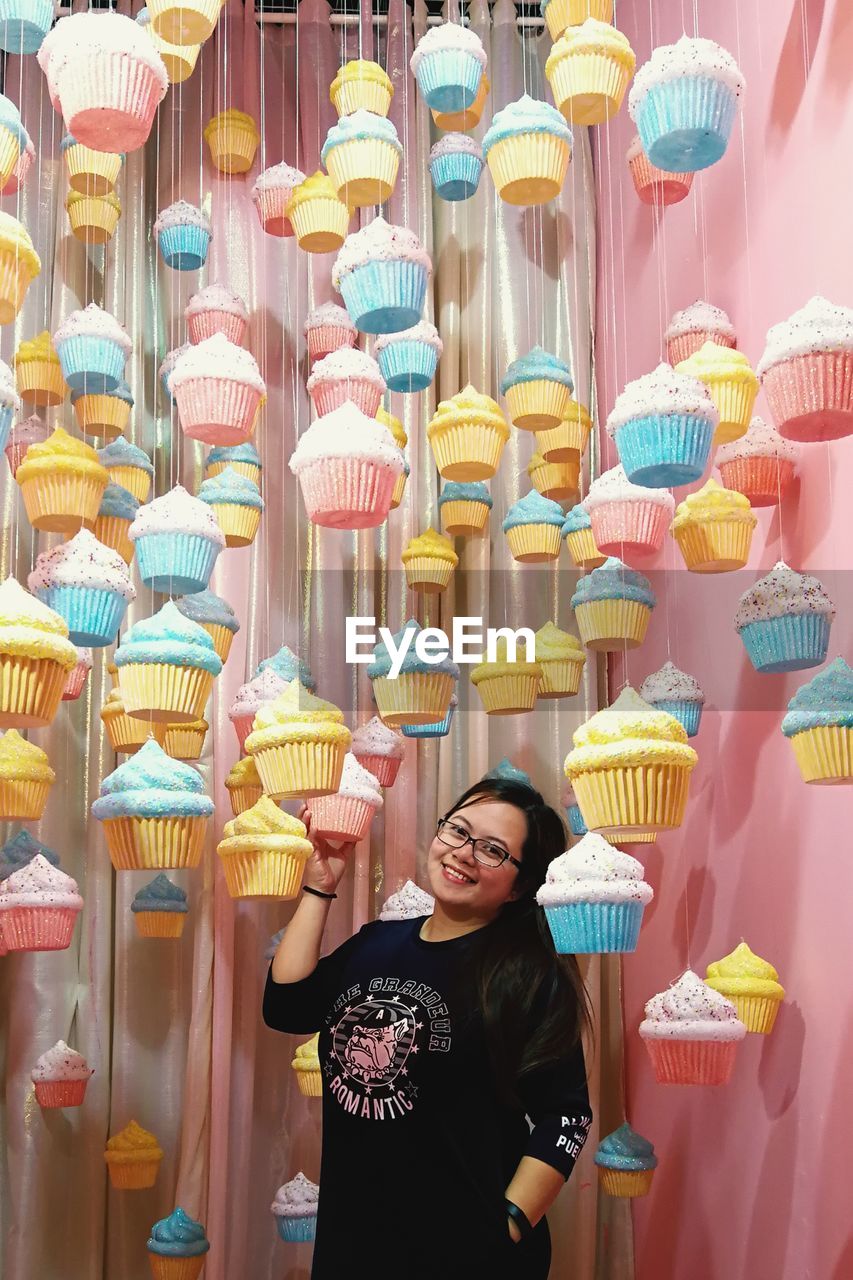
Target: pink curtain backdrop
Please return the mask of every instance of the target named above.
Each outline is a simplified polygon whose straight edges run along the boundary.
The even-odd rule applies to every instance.
[[[779,727],[787,700],[813,673],[754,675],[731,623],[738,595],[780,558],[821,578],[838,606],[829,656],[853,657],[853,591],[850,580],[851,515],[847,496],[853,477],[853,441],[803,447],[800,482],[779,510],[761,509],[748,571],[705,581],[678,568],[681,559],[672,545],[653,566],[670,572],[645,645],[628,658],[627,675],[635,686],[668,657],[700,680],[708,694],[687,821],[643,858],[657,897],[646,915],[637,953],[624,966],[629,1119],[655,1143],[661,1160],[652,1195],[634,1205],[637,1280],[668,1276],[843,1280],[853,1274],[845,1135],[853,1102],[849,1062],[853,1039],[853,1005],[848,984],[851,789],[806,787]],[[637,378],[666,357],[661,335],[672,313],[701,297],[725,309],[736,327],[739,347],[756,363],[768,328],[819,293],[844,306],[853,302],[853,272],[847,219],[839,200],[853,147],[853,101],[849,92],[853,19],[846,0],[699,2],[620,6],[619,21],[642,63],[655,45],[672,42],[685,31],[718,41],[733,53],[748,80],[743,113],[723,161],[696,178],[690,198],[658,215],[638,202],[624,161],[632,124],[624,112],[600,141],[597,157],[599,216],[607,232],[600,242],[596,353],[602,418],[627,379]],[[656,1086],[637,1031],[645,1001],[690,965],[703,976],[707,965],[743,940],[777,967],[787,995],[771,1037],[747,1036],[729,1086],[716,1090]],[[761,396],[756,412],[769,416]]]

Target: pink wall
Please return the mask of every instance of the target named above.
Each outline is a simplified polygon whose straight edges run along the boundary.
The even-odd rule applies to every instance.
[[[643,858],[657,897],[648,911],[637,953],[623,964],[629,1119],[655,1143],[661,1159],[652,1195],[634,1206],[638,1280],[688,1277],[692,1280],[841,1280],[853,1276],[853,1233],[849,1194],[849,1142],[853,1097],[853,986],[850,981],[853,886],[853,789],[805,787],[779,727],[786,701],[809,674],[760,677],[752,673],[730,621],[740,592],[783,554],[792,567],[819,575],[839,606],[829,653],[853,661],[853,507],[853,439],[807,448],[799,486],[778,512],[761,511],[748,572],[706,580],[682,571],[674,546],[657,558],[659,602],[646,644],[628,658],[628,676],[635,685],[667,657],[699,678],[708,694],[687,820]],[[742,120],[722,161],[697,179],[688,200],[657,217],[635,197],[624,157],[633,129],[626,109],[597,137],[601,239],[597,347],[599,407],[603,419],[624,382],[651,370],[663,354],[662,332],[671,313],[702,296],[727,310],[736,325],[741,349],[757,362],[769,324],[786,317],[816,292],[853,306],[853,262],[848,201],[853,146],[853,9],[848,0],[659,0],[654,4],[621,2],[617,20],[643,63],[655,44],[671,43],[685,30],[717,40],[732,52],[748,79]],[[716,1090],[656,1086],[637,1030],[644,1002],[690,964],[699,972],[743,939],[777,967],[788,994],[771,1038],[748,1036],[729,1086]]]

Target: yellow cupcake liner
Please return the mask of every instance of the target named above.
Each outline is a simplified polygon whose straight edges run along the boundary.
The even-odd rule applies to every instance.
[[[378,81],[370,79],[360,79],[341,83],[332,96],[332,101],[339,118],[353,114],[356,110],[363,109],[387,118],[391,102],[391,95],[386,87]]]
[[[37,407],[54,407],[62,403],[68,393],[69,388],[65,382],[60,365],[52,361],[42,360],[23,360],[16,363],[15,372],[17,390],[22,400]]]
[[[122,817],[103,821],[104,834],[112,865],[117,870],[157,870],[194,868],[200,865],[204,847],[208,818],[200,817]]]
[[[491,84],[485,72],[481,77],[477,95],[473,103],[463,110],[455,112],[443,112],[432,110],[431,114],[436,127],[445,132],[468,132],[476,127],[480,123]]]
[[[214,32],[223,0],[156,0],[152,0],[148,7],[153,32],[163,41],[179,46],[201,44]]]
[[[632,1171],[612,1169],[598,1166],[599,1182],[602,1190],[609,1195],[618,1197],[629,1198],[644,1196],[650,1191],[655,1171],[654,1169]]]
[[[71,534],[78,532],[83,524],[90,529],[96,521],[105,486],[97,476],[62,471],[61,463],[54,474],[43,473],[22,482],[20,486],[27,516],[34,529]]]
[[[589,17],[608,24],[612,23],[613,11],[613,0],[549,0],[544,15],[552,41],[556,42],[569,26],[580,26]]]
[[[275,799],[308,797],[336,792],[339,788],[347,746],[344,742],[294,741],[274,745],[252,753],[265,793]]]
[[[26,259],[15,252],[14,248],[0,248],[0,325],[11,323],[19,312],[28,288],[37,273],[32,271]]]
[[[103,195],[113,191],[121,169],[122,160],[120,153],[98,152],[79,143],[66,149],[64,154],[71,189],[82,194],[93,195]]]
[[[555,427],[545,431],[536,431],[537,451],[548,461],[572,461],[577,456],[578,465],[586,449],[591,429],[591,422],[588,417],[583,419],[569,415]]]
[[[517,714],[533,710],[540,682],[539,674],[514,673],[498,675],[481,679],[476,686],[486,712],[494,715]]]
[[[4,188],[15,170],[21,155],[21,148],[17,136],[8,128],[0,124],[0,189]]]
[[[690,768],[673,763],[656,764],[652,763],[591,770],[572,777],[572,786],[588,830],[615,837],[616,844],[621,831],[639,831],[654,832],[678,828],[683,820],[689,790]]]
[[[94,524],[93,531],[95,538],[121,555],[127,565],[131,564],[135,551],[135,544],[127,537],[131,521],[117,517],[99,515]]]
[[[201,756],[206,736],[206,730],[192,728],[178,724],[167,726],[163,744],[166,754],[175,759],[183,761],[198,761]]]
[[[449,584],[455,567],[451,561],[429,556],[415,556],[404,565],[407,587],[426,593],[437,593],[445,590]]]
[[[538,134],[522,134],[501,140],[489,149],[487,160],[488,166],[498,193],[505,202],[518,206],[529,206],[544,203],[556,197],[563,186],[571,155],[568,143],[555,135],[543,132]]]
[[[506,531],[506,540],[513,558],[519,562],[538,563],[558,559],[561,545],[561,526],[542,523],[519,525],[512,527]]]
[[[530,480],[542,495],[561,502],[574,499],[579,496],[579,459],[561,462],[545,462],[529,470]]]
[[[346,236],[350,219],[350,211],[345,203],[325,197],[317,197],[289,205],[289,216],[299,248],[312,253],[327,253],[339,250]]]
[[[390,727],[427,724],[443,720],[448,710],[453,692],[454,680],[449,673],[403,672],[395,679],[385,676],[373,679],[373,691],[380,717]]]
[[[507,389],[506,398],[512,421],[518,429],[535,431],[557,428],[569,409],[570,389],[561,383],[546,379],[515,383]]]
[[[210,463],[205,466],[205,477],[210,478],[220,474],[228,467],[259,485],[261,469],[256,464],[233,461],[225,461],[223,462]]]
[[[156,911],[133,912],[137,932],[141,937],[166,939],[171,938],[181,938],[187,916],[185,912]]]
[[[455,500],[444,504],[440,507],[442,529],[445,534],[452,536],[471,536],[483,530],[488,522],[490,508],[484,503],[466,500]]]
[[[700,573],[715,573],[732,571],[744,567],[748,561],[754,524],[743,520],[736,521],[721,519],[717,521],[702,521],[686,524],[674,530],[674,535],[688,570]]]
[[[148,29],[152,42],[159,53],[164,63],[169,81],[173,84],[183,83],[190,77],[196,65],[201,48],[201,43],[178,45],[165,40],[158,35],[149,24]]]
[[[258,137],[254,128],[232,120],[211,131],[208,138],[212,162],[216,170],[230,175],[246,173],[253,164],[258,144]]]
[[[128,663],[119,667],[119,688],[127,715],[171,723],[200,720],[213,687],[214,675],[201,668],[165,663]]]
[[[104,244],[112,240],[122,212],[100,196],[87,196],[80,200],[75,200],[67,209],[72,234],[83,243],[94,244]]]
[[[310,1097],[322,1097],[322,1076],[321,1072],[318,1068],[317,1070],[300,1070],[296,1072],[300,1092],[304,1095]]]
[[[579,603],[574,611],[581,640],[587,647],[597,651],[608,651],[637,647],[643,643],[651,616],[651,610],[641,602],[624,599],[615,599]]]
[[[151,736],[162,747],[168,727],[167,723],[133,717],[123,713],[102,715],[103,720],[112,749],[119,754],[135,754]]]
[[[8,654],[0,654],[0,729],[46,726],[52,722],[59,708],[67,681],[69,668],[51,659],[30,658]]]
[[[327,170],[341,200],[353,207],[367,207],[383,203],[389,199],[395,187],[399,167],[400,153],[388,142],[381,139],[361,139],[355,138],[331,149],[327,154]]]
[[[389,509],[393,510],[399,507],[402,501],[405,491],[408,477],[404,472],[397,477],[392,494],[391,501]]]
[[[564,116],[573,124],[588,125],[603,123],[617,113],[623,101],[633,70],[621,61],[604,52],[590,51],[576,51],[568,54],[555,63],[548,78],[556,104]]]
[[[198,1280],[206,1260],[206,1252],[198,1256],[179,1257],[160,1255],[149,1250],[148,1254],[153,1280]]]
[[[298,894],[306,860],[287,853],[259,849],[245,852],[220,854],[228,893],[233,898],[264,898],[293,899]]]
[[[81,433],[113,440],[123,433],[129,421],[131,409],[130,404],[115,396],[96,394],[88,394],[77,398],[74,403],[74,410]]]
[[[557,660],[539,660],[542,670],[542,675],[538,691],[538,698],[551,698],[573,696],[578,693],[585,663],[583,659],[559,659]]]
[[[107,1165],[111,1185],[118,1190],[131,1190],[146,1189],[154,1186],[162,1158],[159,1154],[156,1158],[142,1157],[133,1160],[117,1161],[107,1158]]]
[[[713,437],[713,449],[723,444],[730,443],[742,437],[748,429],[759,387],[757,379],[745,380],[734,379],[730,380],[710,380],[705,384],[719,412],[719,421]]]
[[[751,996],[740,994],[730,994],[724,992],[720,992],[736,1006],[738,1018],[745,1024],[747,1031],[760,1034],[769,1034],[772,1030],[782,1001],[768,996]]]
[[[224,535],[226,546],[231,548],[248,546],[253,542],[258,530],[261,516],[261,508],[233,503],[213,503],[211,508]]]
[[[793,735],[790,739],[803,780],[808,783],[823,784],[853,783],[853,728],[842,726],[820,726]]]
[[[498,427],[489,424],[470,421],[441,426],[430,434],[429,439],[437,469],[444,479],[467,482],[489,479],[496,473],[505,443],[505,437]]]
[[[264,793],[262,787],[253,787],[244,786],[240,787],[227,787],[233,815],[236,817],[252,807],[260,800]]]
[[[590,527],[569,533],[565,539],[567,548],[576,567],[587,569],[592,569],[604,564],[606,557],[598,550]]]
[[[0,819],[7,820],[38,821],[43,816],[51,786],[52,780],[41,781],[9,778],[0,780]]]
[[[234,638],[234,632],[224,625],[212,623],[202,623],[203,628],[212,638],[215,650],[223,664],[227,661]]]
[[[141,467],[131,466],[111,466],[107,468],[110,481],[125,488],[142,504],[146,501],[151,485],[151,477]]]

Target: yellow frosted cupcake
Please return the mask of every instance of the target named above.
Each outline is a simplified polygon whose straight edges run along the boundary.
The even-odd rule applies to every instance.
[[[699,758],[687,742],[686,730],[674,716],[649,706],[630,685],[624,688],[612,706],[595,714],[573,734],[574,746],[564,761],[564,771],[573,788],[587,829],[618,839],[622,833],[654,832],[678,827],[683,820],[691,771]]]
[[[297,1079],[301,1093],[310,1097],[320,1097],[322,1093],[322,1078],[319,1059],[319,1032],[310,1039],[297,1047],[291,1066],[297,1075]]]
[[[549,621],[536,632],[536,662],[541,666],[542,675],[538,691],[539,698],[558,698],[577,695],[586,659],[586,653],[577,637],[561,630]]]
[[[528,463],[527,470],[531,482],[541,495],[556,502],[564,502],[574,501],[579,495],[579,458],[560,462],[547,461],[541,454],[535,452]]]
[[[444,112],[431,109],[432,118],[437,128],[445,132],[459,132],[466,133],[472,130],[480,123],[483,113],[487,96],[490,90],[490,82],[488,76],[484,72],[481,77],[477,94],[472,104],[463,110],[451,112]]]
[[[417,654],[420,626],[413,617],[392,638],[391,648],[381,639],[374,649],[372,661],[367,668],[379,714],[384,723],[392,728],[408,725],[436,724],[448,715],[455,684],[459,677],[459,667],[446,654],[438,661],[428,662]],[[391,651],[403,657],[393,658]]]
[[[254,758],[250,756],[244,756],[233,765],[225,779],[225,786],[228,792],[233,814],[237,817],[257,803],[263,795],[263,789]]]
[[[155,1136],[141,1127],[134,1119],[123,1130],[108,1139],[104,1155],[112,1186],[118,1189],[127,1190],[145,1189],[154,1186],[163,1153]]]
[[[94,525],[109,477],[106,469],[99,461],[97,452],[90,446],[72,437],[58,426],[46,441],[32,444],[17,469],[15,478],[20,487],[29,521],[37,530],[73,534],[84,525],[89,528]]]
[[[490,661],[485,654],[480,663],[472,668],[470,678],[480,694],[484,708],[488,714],[515,714],[532,710],[538,693],[542,677],[542,666],[536,661],[527,661],[521,656],[525,651],[523,642],[519,643],[515,660],[509,661],[506,637],[499,636],[496,643],[494,660]]]
[[[563,520],[563,512],[557,502],[543,496],[534,489],[510,507],[502,523],[502,528],[513,558],[520,562],[537,563],[556,559],[559,555]]]
[[[403,451],[408,443],[408,437],[399,418],[380,407],[375,416],[377,421],[383,424],[391,433],[397,446]],[[410,472],[409,465],[406,461],[406,467],[403,473],[397,478],[392,496],[390,509],[396,509],[401,504]]]
[[[547,0],[543,7],[543,13],[552,41],[557,41],[569,27],[578,27],[591,17],[602,23],[611,23],[613,15],[613,0]]]
[[[339,117],[344,117],[362,109],[384,117],[388,115],[394,90],[391,79],[379,64],[373,61],[357,59],[348,62],[339,70],[330,87],[330,99]]]
[[[244,745],[246,752],[254,758],[265,793],[276,799],[327,794],[338,790],[345,756],[351,742],[350,730],[343,724],[343,714],[338,707],[311,694],[298,680],[294,678],[276,699],[260,707]]]
[[[571,158],[572,135],[560,113],[549,104],[534,99],[525,93],[518,101],[509,104],[495,114],[483,140],[483,151],[498,194],[507,203],[520,206],[531,206],[547,202],[557,196],[562,188]]]
[[[11,323],[19,312],[28,288],[32,281],[41,271],[41,262],[27,230],[17,219],[4,212],[0,212],[0,325]]]
[[[438,470],[444,479],[468,482],[488,479],[495,475],[505,445],[511,431],[497,402],[468,385],[450,399],[440,403],[427,428],[427,435]]]
[[[547,462],[577,462],[578,466],[586,449],[592,426],[592,421],[586,409],[576,401],[570,398],[563,418],[555,427],[535,432],[537,450]]]
[[[103,195],[113,190],[119,175],[124,157],[118,153],[96,151],[79,143],[72,135],[66,135],[60,145],[60,150],[64,156],[71,190],[90,195]]]
[[[768,1034],[772,1031],[785,991],[778,981],[778,973],[770,963],[755,955],[743,940],[732,952],[707,966],[706,984],[733,1002],[737,1010],[737,1016],[746,1026],[748,1032]]]
[[[216,169],[227,174],[240,174],[248,172],[254,161],[260,137],[256,123],[250,115],[234,109],[229,109],[214,116],[205,126],[204,137],[208,144],[213,165]]]
[[[346,203],[339,198],[334,184],[328,175],[318,170],[294,190],[286,209],[286,215],[292,225],[299,247],[310,253],[326,253],[337,251],[345,240],[350,219],[350,210]]]
[[[202,718],[198,720],[181,724],[166,724],[163,742],[164,749],[171,758],[184,761],[195,762],[200,759],[209,727],[208,722]]]
[[[724,489],[712,478],[699,490],[678,505],[672,525],[672,531],[688,569],[694,572],[709,573],[727,572],[744,567],[748,560],[752,536],[757,520],[746,497],[737,491]]]
[[[82,242],[89,244],[104,244],[110,241],[116,230],[121,213],[121,202],[113,191],[99,195],[90,195],[69,190],[66,197],[65,204],[73,236]]]
[[[22,400],[37,407],[55,406],[61,404],[69,390],[62,373],[59,358],[54,348],[48,331],[43,331],[36,339],[21,341],[13,358],[17,389]]]
[[[38,727],[50,724],[57,713],[70,671],[77,665],[77,650],[68,638],[69,630],[65,619],[23,588],[10,576],[0,587],[0,728]]]
[[[224,837],[216,848],[222,861],[228,892],[232,898],[271,897],[291,900],[297,895],[306,861],[313,851],[313,846],[306,836],[306,828],[302,822],[285,812],[267,796],[262,796],[253,806],[225,824]]]
[[[115,686],[110,692],[100,712],[100,717],[104,725],[113,751],[119,754],[135,754],[151,737],[162,747],[169,726],[165,722],[143,719],[126,713],[119,689]]]
[[[14,728],[0,735],[0,820],[38,821],[42,817],[50,789],[55,781],[55,772],[50,766],[47,755],[43,750],[25,740]]]
[[[676,366],[676,371],[696,378],[705,384],[719,412],[719,420],[713,439],[713,447],[735,441],[747,432],[760,383],[745,355],[733,348],[706,341],[699,350]]]
[[[400,555],[405,569],[407,585],[412,589],[427,593],[437,593],[446,589],[459,559],[449,539],[430,528],[426,532],[411,539]]]
[[[572,26],[556,41],[546,61],[545,72],[558,107],[570,122],[582,125],[598,124],[610,119],[620,108],[636,65],[635,55],[625,35],[608,23],[589,17],[580,26]]]

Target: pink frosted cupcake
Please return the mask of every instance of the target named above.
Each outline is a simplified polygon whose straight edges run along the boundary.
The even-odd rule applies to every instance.
[[[236,732],[241,752],[245,750],[245,740],[252,731],[254,718],[261,706],[271,702],[283,691],[287,684],[273,669],[268,668],[240,687],[236,696],[229,709],[228,714]]]
[[[317,361],[307,381],[307,389],[316,412],[320,416],[328,414],[349,400],[363,413],[371,419],[375,416],[387,387],[376,361],[361,349],[348,347],[329,354]]]
[[[30,445],[45,442],[51,434],[51,430],[37,415],[33,414],[25,420],[14,425],[11,430],[5,448],[5,452],[13,478]]]
[[[595,544],[602,553],[623,558],[631,554],[648,554],[660,550],[674,514],[675,504],[671,493],[665,489],[654,489],[632,484],[628,480],[623,467],[620,463],[603,474],[591,484],[589,492],[581,504],[589,515]]]
[[[746,1026],[738,1019],[735,1005],[701,980],[698,975],[688,969],[671,987],[652,998],[645,1006],[645,1019],[638,1028],[654,1067],[656,1081],[662,1084],[719,1085],[729,1082],[738,1044],[746,1035]]]
[[[314,422],[300,438],[289,462],[290,471],[297,476],[310,519],[318,525],[335,528],[355,529],[377,527],[387,518],[396,482],[405,469],[405,460],[387,428],[361,411],[355,404],[348,402]]]
[[[230,446],[242,443],[252,435],[261,403],[266,394],[266,387],[254,358],[247,350],[232,343],[220,332],[189,348],[177,361],[169,378],[169,385],[177,404],[181,427],[185,435],[211,445]]]
[[[74,668],[70,671],[62,697],[63,701],[77,700],[81,695],[93,665],[92,648],[77,646],[78,660]]]
[[[202,289],[191,297],[184,313],[191,343],[196,345],[218,333],[223,334],[228,341],[238,346],[242,344],[248,321],[248,311],[244,302],[237,294],[223,285],[214,283]]]
[[[694,176],[692,172],[679,173],[662,170],[650,162],[642,146],[639,136],[635,135],[627,151],[627,160],[636,192],[642,202],[649,205],[666,206],[678,203],[685,199],[691,190]]]
[[[5,185],[0,192],[0,196],[8,196],[15,195],[23,186],[27,176],[35,160],[35,149],[31,139],[27,137],[26,144],[22,147],[17,163]]]
[[[719,446],[714,459],[726,488],[740,492],[748,498],[752,507],[777,505],[794,480],[798,465],[801,451],[797,445],[781,437],[774,427],[759,417],[754,417],[745,435],[730,443]]]
[[[290,220],[285,213],[294,190],[305,180],[305,175],[297,169],[285,163],[280,163],[262,171],[258,176],[251,190],[251,196],[257,210],[261,226],[266,233],[278,237],[292,237],[294,233]]]
[[[345,348],[355,347],[358,335],[358,331],[344,308],[332,302],[326,302],[313,310],[307,317],[304,327],[309,357],[312,361],[321,359],[327,355]]]
[[[375,815],[384,803],[377,778],[363,767],[352,753],[348,752],[344,759],[340,784],[336,793],[314,797],[311,802],[312,829],[326,839],[349,842],[358,842],[365,838]]]
[[[395,783],[405,752],[405,739],[401,733],[385,724],[380,718],[375,716],[366,724],[353,732],[352,737],[351,752],[361,766],[376,778],[381,788],[389,788]]]
[[[787,320],[771,327],[767,335],[767,344],[757,370],[775,422],[781,435],[789,439],[807,442],[830,440],[853,434],[853,309],[834,305],[821,296],[815,296]]]
[[[664,336],[667,344],[667,360],[674,366],[699,351],[707,340],[721,346],[736,347],[736,331],[723,310],[701,300],[674,314]]]
[[[0,893],[0,928],[8,951],[42,951],[66,949],[70,944],[76,919],[83,905],[76,882],[50,863],[43,855],[37,854],[30,863],[7,878]]]
[[[87,1063],[84,1057],[69,1047],[63,1040],[59,1040],[54,1046],[38,1058],[31,1072],[31,1079],[35,1087],[35,1099],[42,1108],[51,1109],[79,1106],[83,1103],[88,1082],[94,1071]]]

